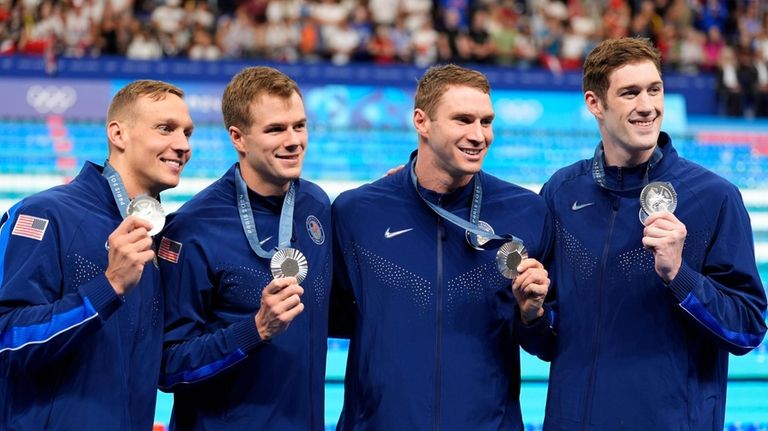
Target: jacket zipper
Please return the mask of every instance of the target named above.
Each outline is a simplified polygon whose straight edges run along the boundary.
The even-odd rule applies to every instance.
[[[620,202],[618,197],[612,197],[611,206],[611,215],[607,237],[602,254],[600,267],[601,271],[598,287],[598,300],[596,316],[598,323],[594,334],[593,343],[593,355],[592,362],[585,399],[584,412],[581,430],[586,430],[590,421],[591,399],[596,375],[599,347],[599,342],[601,331],[601,323],[603,295],[603,290],[606,284],[604,280],[611,241],[616,218]]]
[[[436,287],[437,291],[436,304],[436,332],[435,345],[436,349],[435,360],[435,401],[434,399],[435,410],[434,431],[440,431],[441,401],[441,338],[442,316],[443,288],[443,242],[445,235],[445,229],[442,218],[438,217],[437,222],[436,254],[437,260],[437,268]],[[438,200],[438,205],[440,205],[440,200]]]

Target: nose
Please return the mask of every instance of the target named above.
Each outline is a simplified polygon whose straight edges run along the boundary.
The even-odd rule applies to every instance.
[[[637,105],[637,112],[644,114],[650,114],[653,110],[653,100],[651,96],[646,92],[642,92],[636,97]]]
[[[288,134],[286,142],[286,146],[289,150],[293,150],[296,148],[301,146],[304,141],[304,137],[306,136],[306,130],[295,130],[292,128],[288,128]]]
[[[183,131],[179,131],[178,136],[172,141],[171,149],[180,157],[191,154],[190,137]]]
[[[485,141],[484,127],[480,120],[478,119],[469,126],[470,128],[467,138],[474,144],[483,144]]]

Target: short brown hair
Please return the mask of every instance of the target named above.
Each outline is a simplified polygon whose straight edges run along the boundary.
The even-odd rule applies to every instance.
[[[173,94],[183,99],[184,93],[180,88],[162,81],[152,80],[137,80],[120,89],[113,98],[108,110],[107,117],[107,124],[121,116],[131,116],[130,110],[133,109],[135,102],[141,97],[148,97],[156,101],[163,100],[169,94]]]
[[[652,61],[661,75],[661,61],[659,52],[648,38],[638,38],[624,37],[626,38],[607,39],[596,46],[587,56],[584,63],[582,88],[584,92],[593,91],[601,101],[605,101],[611,73],[624,65],[648,60]]]
[[[295,93],[302,97],[299,87],[295,81],[283,73],[274,68],[263,66],[247,67],[233,77],[225,89],[222,98],[222,110],[225,126],[228,130],[230,126],[235,126],[247,133],[252,123],[252,119],[250,115],[250,104],[256,98],[266,94],[288,99]]]
[[[428,69],[419,81],[415,96],[414,108],[423,110],[430,118],[432,117],[441,97],[447,90],[450,86],[464,86],[474,88],[479,90],[486,94],[490,94],[490,85],[485,75],[480,72],[452,64],[433,66]]]

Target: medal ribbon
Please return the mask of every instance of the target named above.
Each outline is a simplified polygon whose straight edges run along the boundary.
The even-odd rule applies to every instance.
[[[592,172],[593,178],[597,184],[604,188],[609,190],[618,191],[608,186],[605,177],[605,172],[604,151],[602,142],[599,142],[595,150],[592,165]],[[643,187],[649,183],[649,173],[660,161],[663,157],[663,153],[657,144],[654,150],[645,170],[643,181]]]
[[[110,165],[108,161],[105,161],[105,165],[102,174],[107,180],[111,189],[114,199],[119,209],[122,218],[127,218],[127,208],[130,202],[128,195],[123,182],[118,172]]]
[[[497,248],[509,241],[516,241],[522,244],[522,240],[510,234],[504,234],[500,235],[482,230],[478,226],[479,219],[482,202],[482,186],[477,175],[474,176],[473,183],[474,188],[470,213],[470,220],[468,221],[461,218],[441,207],[429,201],[419,192],[417,178],[415,172],[416,157],[413,157],[410,169],[410,174],[412,183],[416,192],[421,198],[438,216],[471,233],[470,240],[472,246],[484,250],[492,248]],[[490,240],[484,244],[480,246],[476,236],[481,236]]]
[[[260,257],[269,259],[279,250],[284,249],[289,247],[291,238],[294,208],[295,204],[295,190],[294,181],[291,181],[289,188],[285,196],[279,220],[278,241],[278,246],[268,251],[262,248],[259,239],[248,194],[248,188],[240,172],[238,164],[235,169],[235,180],[237,196],[237,204],[242,226],[247,239],[253,251]]]

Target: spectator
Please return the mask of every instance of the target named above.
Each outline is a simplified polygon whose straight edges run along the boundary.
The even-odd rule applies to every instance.
[[[142,60],[154,60],[162,58],[163,54],[162,48],[158,40],[150,29],[143,25],[136,23],[136,27],[140,29],[128,46],[126,52],[127,59]]]
[[[194,30],[193,42],[188,54],[191,60],[199,60],[212,61],[219,60],[222,56],[221,51],[213,42],[213,37],[204,27],[199,26]]]
[[[717,96],[720,113],[730,117],[738,117],[743,115],[744,109],[744,95],[738,77],[738,64],[735,53],[732,47],[727,46],[722,49],[717,74]]]

